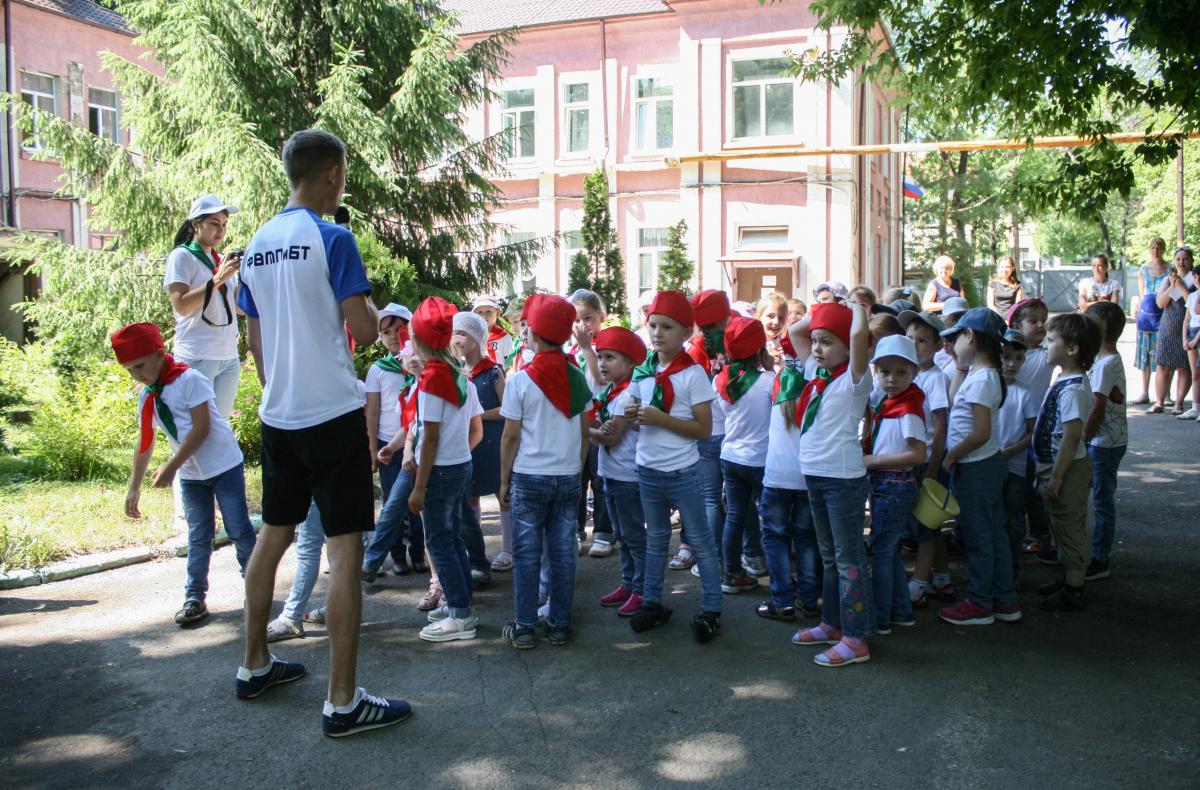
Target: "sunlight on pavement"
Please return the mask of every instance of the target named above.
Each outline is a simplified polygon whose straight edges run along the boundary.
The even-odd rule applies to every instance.
[[[665,748],[666,758],[657,764],[655,771],[668,780],[697,782],[715,780],[740,771],[744,768],[747,752],[739,736],[723,733],[705,733],[686,738]]]

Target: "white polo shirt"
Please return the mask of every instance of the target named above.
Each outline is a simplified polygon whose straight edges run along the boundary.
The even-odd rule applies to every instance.
[[[774,377],[770,372],[762,372],[749,391],[733,403],[728,403],[717,393],[714,403],[719,401],[725,412],[725,438],[722,444],[720,459],[747,466],[756,467],[765,467],[768,446],[767,438],[770,426]]]
[[[467,399],[461,407],[452,404],[442,397],[418,391],[418,413],[421,424],[436,423],[440,425],[437,451],[434,462],[434,466],[449,466],[462,464],[471,460],[471,450],[469,444],[470,419],[483,413],[475,388],[468,383],[467,389]],[[419,463],[427,431],[421,430],[414,452]]]
[[[580,474],[582,443],[581,414],[568,418],[550,402],[526,371],[521,370],[506,382],[500,414],[505,420],[516,420],[521,422],[520,442],[513,468],[515,472],[532,475],[571,476]]]
[[[177,433],[177,439],[172,439],[159,418],[157,408],[153,409],[153,421],[167,436],[172,452],[177,451],[192,429],[191,409],[207,403],[210,427],[208,436],[196,451],[179,469],[179,477],[184,480],[208,480],[241,464],[243,456],[230,425],[216,410],[214,391],[209,380],[195,369],[187,369],[174,381],[163,388],[162,401],[170,410]],[[146,397],[144,387],[138,399],[139,420]]]
[[[696,440],[685,438],[661,426],[640,425],[636,457],[637,464],[657,471],[670,472],[690,467],[700,461]],[[693,420],[693,406],[705,403],[711,403],[716,397],[710,381],[700,365],[693,364],[669,377],[674,389],[674,400],[668,415],[685,420]],[[655,384],[654,377],[648,377],[630,385],[641,403],[648,406],[653,395]],[[659,365],[659,371],[665,370],[665,366]]]

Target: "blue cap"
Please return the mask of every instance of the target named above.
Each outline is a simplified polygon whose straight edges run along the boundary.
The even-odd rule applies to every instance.
[[[954,336],[963,330],[969,329],[977,332],[981,332],[992,337],[999,342],[1003,342],[1006,326],[1003,318],[989,308],[979,307],[970,309],[963,313],[954,327],[942,331],[941,335],[948,338]]]
[[[1026,350],[1028,349],[1028,342],[1023,333],[1015,329],[1009,329],[1004,333],[1003,340],[1003,345],[1008,346],[1014,346]]]

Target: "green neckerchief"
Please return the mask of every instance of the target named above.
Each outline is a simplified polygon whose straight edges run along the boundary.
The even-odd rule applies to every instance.
[[[193,240],[181,246],[194,254],[207,269],[213,274],[215,274],[215,265],[212,259],[203,249],[198,243]]]
[[[658,352],[652,351],[647,354],[643,363],[635,367],[631,374],[631,382],[636,383],[647,378],[654,378],[657,372],[658,356]],[[663,405],[663,395],[661,387],[657,386],[654,389],[650,405],[661,410]]]
[[[705,350],[710,359],[715,360],[718,354],[725,354],[724,336],[725,330],[720,328],[713,328],[702,332]]]
[[[405,375],[405,371],[401,362],[397,359],[393,353],[389,352],[386,356],[377,360],[374,364],[382,370],[398,374]]]
[[[723,375],[725,379],[725,388],[728,394],[732,398],[732,402],[736,402],[750,390],[759,378],[762,372],[757,363],[756,359],[748,361],[744,360],[727,363],[719,375]]]
[[[163,390],[165,385],[161,384],[147,385],[145,391],[146,396],[153,398],[156,412],[164,429],[170,437],[178,442],[177,428],[171,412],[169,408],[165,403],[162,397]]]
[[[773,403],[777,404],[798,398],[807,382],[802,371],[785,364],[776,377],[775,388]]]
[[[817,369],[816,377],[812,383],[819,381],[825,381],[824,385],[816,383],[816,395],[812,397],[805,410],[801,431],[801,436],[811,427],[818,413],[826,385],[835,377],[835,373],[844,373],[847,366],[844,362],[839,370],[831,371],[822,367]]]
[[[519,341],[514,344],[514,348],[506,358],[504,362],[504,366],[506,370],[511,368],[515,359],[524,351],[524,345],[523,341]]]

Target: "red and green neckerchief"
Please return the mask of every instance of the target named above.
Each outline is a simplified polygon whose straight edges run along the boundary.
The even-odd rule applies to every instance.
[[[490,328],[486,343],[487,355],[492,361],[498,363],[499,343],[510,336],[498,323]],[[509,361],[505,360],[506,367]]]
[[[467,378],[462,372],[452,367],[441,359],[433,358],[425,363],[418,382],[418,390],[427,394],[439,397],[457,407],[462,407],[467,399]]]
[[[772,393],[772,403],[776,405],[790,400],[794,400],[799,398],[806,383],[803,372],[795,367],[786,364],[777,372],[774,382]]]
[[[714,374],[714,367],[718,367],[725,361],[724,330],[719,328],[711,328],[692,338],[687,351],[696,363],[701,365],[711,380]]]
[[[404,371],[404,379],[399,396],[401,427],[407,433],[413,425],[416,419],[418,402],[417,393],[417,386],[418,380],[416,376]]]
[[[513,373],[520,372],[526,365],[523,353],[525,349],[523,341],[518,341],[506,359],[504,363],[505,368]]]
[[[473,380],[478,376],[488,371],[493,368],[498,366],[497,362],[491,358],[485,356],[471,369],[467,375],[469,380]]]
[[[683,352],[679,353],[663,371],[658,372],[658,352],[650,352],[643,363],[635,368],[632,375],[633,383],[652,377],[655,381],[655,385],[649,405],[659,409],[665,413],[669,413],[673,405],[675,393],[671,380],[671,376],[695,364],[695,360],[688,354]]]
[[[176,381],[189,367],[185,364],[176,362],[171,355],[166,354],[161,372],[156,383],[145,387],[144,392],[145,396],[140,415],[140,429],[139,454],[146,452],[152,446],[154,433],[153,414],[156,413],[166,433],[173,439],[178,441],[177,429],[172,413],[161,397],[164,387]]]
[[[831,371],[825,368],[818,368],[816,372],[816,378],[807,382],[797,403],[797,416],[802,415],[802,420],[798,420],[801,426],[801,436],[813,425],[823,399],[823,393],[829,383],[844,374],[848,367],[848,363],[844,363]]]
[[[215,249],[212,251],[211,256],[194,240],[192,240],[180,246],[189,251],[209,270],[210,274],[215,274],[216,268],[221,263],[221,257]],[[221,289],[223,293],[226,287],[222,285]]]
[[[628,376],[620,382],[609,383],[595,398],[593,407],[589,416],[592,421],[599,419],[602,424],[612,418],[608,408],[609,404],[628,388],[632,380]]]
[[[387,355],[375,361],[374,365],[384,371],[405,375],[405,371],[401,362],[393,353],[389,352]]]
[[[569,419],[583,412],[592,402],[592,393],[584,375],[579,368],[569,363],[568,358],[558,349],[536,353],[532,362],[525,366],[524,370],[555,408],[561,412]]]
[[[715,387],[723,399],[728,403],[733,404],[750,390],[762,374],[756,359],[734,361],[723,366],[714,381]]]
[[[871,454],[880,431],[883,419],[898,418],[911,414],[919,417],[924,420],[925,397],[924,392],[913,382],[905,391],[894,397],[881,400],[870,412],[871,431],[863,436],[863,446],[865,454]]]

